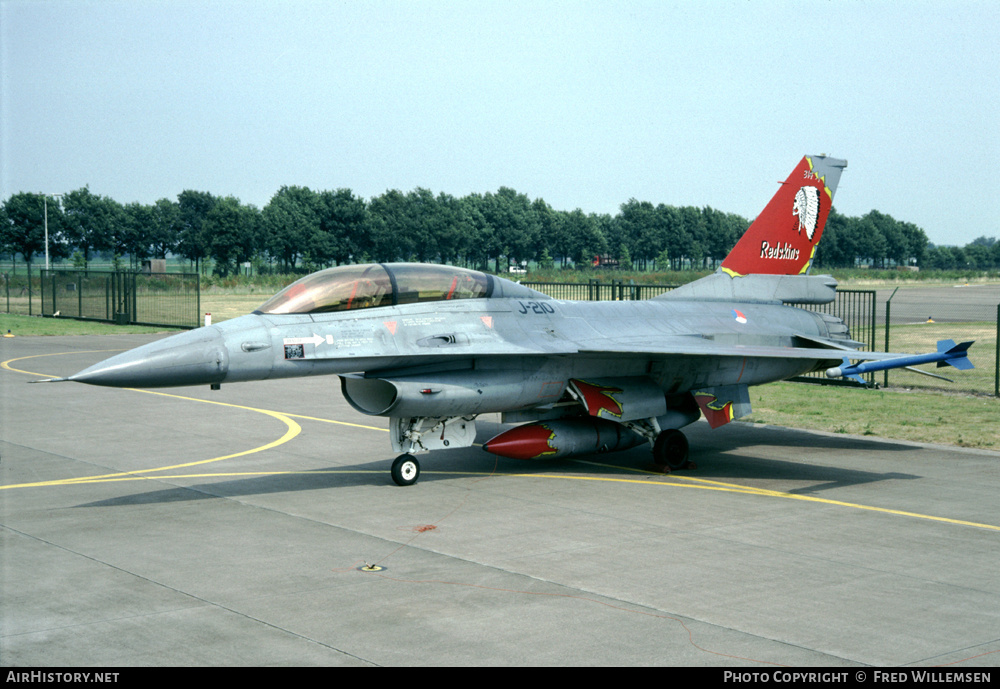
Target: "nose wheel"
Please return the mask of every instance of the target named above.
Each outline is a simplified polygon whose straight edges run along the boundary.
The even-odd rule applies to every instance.
[[[393,463],[391,469],[391,475],[394,482],[400,486],[406,486],[413,485],[418,480],[420,472],[420,466],[418,460],[413,456],[409,454],[403,454],[396,458]]]

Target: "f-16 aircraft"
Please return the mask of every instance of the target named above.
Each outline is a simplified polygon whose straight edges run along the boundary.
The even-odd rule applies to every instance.
[[[680,429],[704,416],[713,429],[751,413],[749,387],[825,369],[832,378],[928,362],[970,369],[966,344],[939,344],[939,353],[917,357],[861,351],[841,319],[799,307],[833,301],[837,284],[831,277],[808,275],[846,161],[809,155],[800,161],[715,274],[646,301],[586,302],[557,300],[509,280],[465,268],[409,263],[346,265],[315,272],[286,287],[251,314],[163,339],[108,359],[63,380],[115,387],[164,387],[209,384],[214,390],[224,383],[334,374],[349,405],[365,414],[389,417],[392,450],[402,453],[392,464],[391,476],[398,485],[415,484],[420,474],[417,452],[472,446],[479,414],[500,413],[502,422],[516,425],[483,444],[487,452],[518,459],[571,457],[650,444],[654,462],[666,472],[689,465],[689,443]]]

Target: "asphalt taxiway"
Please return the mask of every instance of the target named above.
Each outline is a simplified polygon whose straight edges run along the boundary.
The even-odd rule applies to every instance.
[[[647,448],[573,461],[526,463],[496,458],[475,447],[423,456],[420,483],[401,489],[389,479],[390,452],[385,420],[360,415],[344,403],[335,377],[149,391],[98,388],[71,383],[28,385],[27,380],[69,374],[156,336],[5,338],[0,343],[0,660],[3,666],[294,665],[534,665],[931,666],[1000,665],[1000,454],[734,423],[712,432],[702,421],[687,430],[698,469],[666,475],[647,473]],[[500,427],[491,416],[480,423],[482,438]]]

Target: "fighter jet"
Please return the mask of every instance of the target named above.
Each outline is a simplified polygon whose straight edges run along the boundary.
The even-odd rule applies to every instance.
[[[500,412],[502,422],[516,425],[483,444],[487,452],[519,459],[573,457],[649,444],[655,465],[666,471],[688,467],[689,444],[681,429],[704,416],[713,429],[751,413],[749,387],[825,369],[830,377],[856,376],[874,366],[889,368],[930,361],[969,369],[968,344],[945,346],[922,359],[861,351],[841,319],[800,307],[833,301],[837,284],[831,277],[808,275],[846,161],[823,156],[803,157],[715,274],[646,301],[588,302],[558,300],[507,279],[464,268],[410,263],[347,265],[314,272],[282,290],[249,315],[179,334],[113,357],[62,380],[117,387],[163,387],[229,383],[332,374],[339,376],[341,391],[352,407],[365,414],[388,417],[392,449],[402,454],[392,463],[391,476],[397,485],[412,485],[420,475],[417,453],[473,445],[478,415]]]

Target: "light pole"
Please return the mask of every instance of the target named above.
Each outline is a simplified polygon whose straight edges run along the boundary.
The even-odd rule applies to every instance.
[[[55,198],[59,198],[64,194],[43,194],[44,202],[44,224],[45,246],[45,266],[47,271],[50,267],[49,252],[48,222],[47,219],[47,200],[50,195]]]

